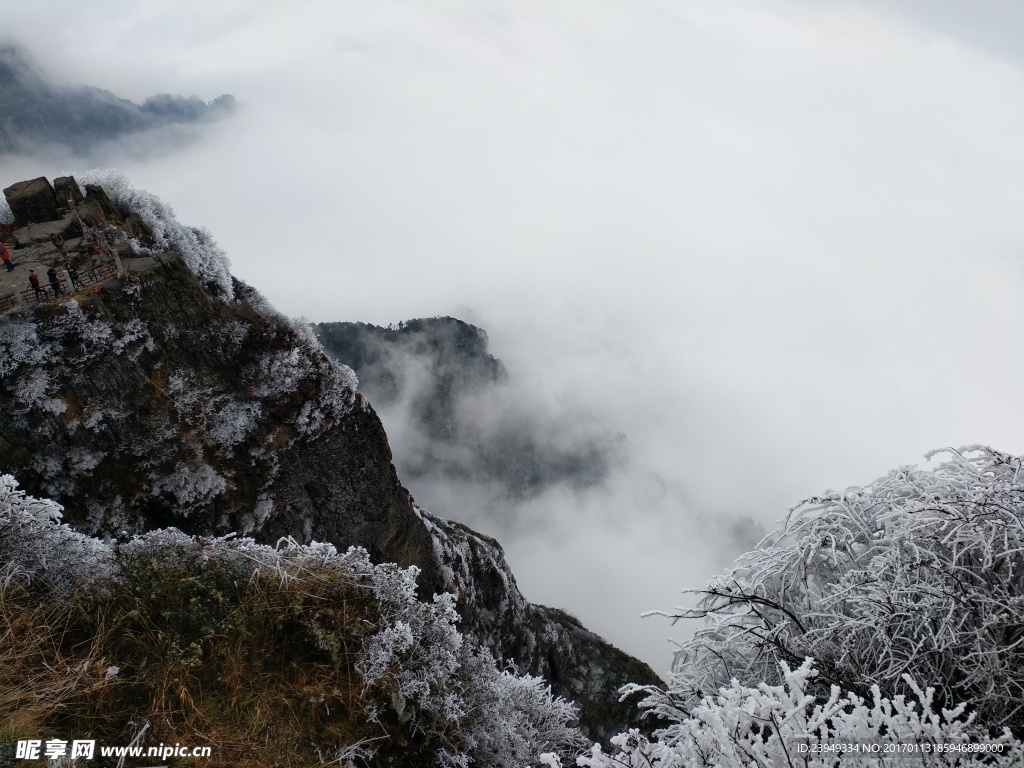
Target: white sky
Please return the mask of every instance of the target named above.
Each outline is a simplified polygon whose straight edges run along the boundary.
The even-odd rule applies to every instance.
[[[813,2],[809,0],[408,0],[267,2],[64,2],[4,3],[3,30],[31,50],[54,80],[98,86],[138,101],[158,92],[238,97],[242,111],[186,151],[144,156],[112,147],[92,158],[1,158],[3,182],[95,166],[115,166],[174,206],[181,222],[206,226],[229,253],[236,272],[286,312],[315,319],[383,323],[449,313],[483,326],[514,377],[546,404],[582,406],[628,437],[635,461],[601,493],[544,497],[531,510],[539,526],[502,539],[526,597],[563,608],[663,672],[671,658],[664,638],[684,631],[638,613],[677,604],[679,588],[700,585],[735,556],[706,520],[744,514],[770,527],[801,496],[865,482],[936,447],[980,443],[1024,454],[1024,358],[1019,347],[1024,318],[1024,5],[1009,0]],[[432,510],[497,531],[468,508]]]

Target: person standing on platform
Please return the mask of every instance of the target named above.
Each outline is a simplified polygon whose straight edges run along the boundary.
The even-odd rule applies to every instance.
[[[41,300],[46,297],[40,285],[39,279],[34,270],[30,270],[28,278],[31,286],[34,290],[36,299]]]
[[[52,266],[47,272],[47,276],[55,297],[59,296],[62,292],[63,289],[60,282],[55,269]]]
[[[71,284],[73,288],[81,288],[77,271],[68,261],[65,261],[63,266],[68,275]]]

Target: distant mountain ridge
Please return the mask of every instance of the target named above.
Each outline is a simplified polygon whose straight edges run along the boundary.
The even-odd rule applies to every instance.
[[[192,124],[222,118],[232,113],[236,105],[234,97],[226,93],[207,103],[195,96],[187,97],[169,94],[153,95],[140,105],[102,89],[85,86],[55,86],[41,73],[28,52],[16,43],[0,43],[0,150],[0,154],[26,152],[44,144],[61,144],[81,155],[103,142],[170,126]]]

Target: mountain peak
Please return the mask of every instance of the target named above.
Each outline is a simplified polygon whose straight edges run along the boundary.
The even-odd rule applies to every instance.
[[[49,497],[63,506],[65,521],[88,535],[120,539],[171,526],[194,536],[240,534],[268,544],[286,540],[364,547],[373,561],[419,567],[419,594],[452,593],[461,616],[460,629],[493,654],[549,681],[554,691],[581,704],[581,724],[593,737],[608,737],[636,719],[634,707],[618,702],[617,688],[627,682],[658,683],[650,669],[612,647],[561,612],[530,604],[522,597],[497,542],[418,508],[398,479],[384,429],[349,368],[330,360],[309,327],[280,315],[255,289],[230,276],[226,259],[207,232],[179,224],[160,200],[115,175],[91,179],[82,203],[73,203],[53,221],[15,228],[10,239],[19,281],[24,263],[60,263],[59,247],[34,229],[61,226],[71,262],[117,265],[88,286],[76,286],[61,275],[63,293],[36,295],[27,285],[0,322],[0,460],[30,494]],[[91,222],[78,211],[101,210],[104,197],[116,213]],[[449,325],[470,340],[481,340],[472,327],[452,320]],[[148,246],[126,224],[134,215],[145,228]],[[491,376],[501,374],[492,358],[480,357]],[[77,215],[88,232],[77,231]]]

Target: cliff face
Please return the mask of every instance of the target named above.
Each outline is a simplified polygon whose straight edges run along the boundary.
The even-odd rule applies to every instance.
[[[201,261],[215,250],[152,213],[161,209],[124,193],[110,195],[126,215],[140,212],[156,245],[143,256],[138,243],[121,249],[124,271],[85,291],[12,310],[0,319],[0,469],[15,475],[28,493],[53,498],[65,506],[65,520],[88,533],[122,538],[151,529],[174,526],[188,533],[222,535],[236,531],[273,545],[280,537],[364,546],[376,561],[420,566],[421,593],[455,592],[464,630],[501,658],[513,658],[522,670],[545,676],[556,692],[581,704],[583,728],[595,739],[617,733],[634,719],[634,706],[617,704],[617,688],[626,682],[656,683],[652,670],[608,645],[563,613],[525,602],[497,542],[419,510],[398,480],[382,424],[357,387],[352,371],[329,360],[309,330],[280,316],[252,288],[223,278],[224,266]],[[52,259],[37,246],[32,259]],[[117,240],[119,230],[108,222],[108,236]],[[14,249],[15,262],[31,251]],[[69,239],[71,251],[85,246]]]
[[[531,498],[558,484],[572,488],[591,487],[604,482],[615,463],[624,458],[623,436],[610,433],[586,412],[554,411],[516,383],[501,361],[488,352],[488,337],[484,330],[449,316],[410,320],[388,328],[354,322],[319,323],[312,326],[328,355],[357,372],[361,388],[380,413],[385,425],[401,424],[404,442],[395,446],[398,469],[417,495],[434,486],[463,490],[504,516],[510,514],[505,502]]]

